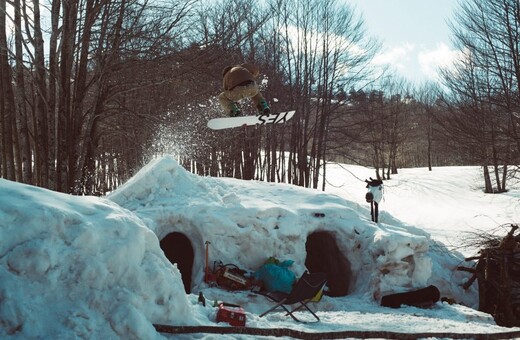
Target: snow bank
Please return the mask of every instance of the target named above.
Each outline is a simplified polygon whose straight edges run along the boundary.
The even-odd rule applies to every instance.
[[[190,306],[184,292],[179,272],[167,260],[159,247],[158,239],[136,216],[107,200],[91,197],[75,197],[0,179],[0,283],[0,339],[12,334],[21,338],[56,338],[60,337],[109,338],[119,337],[132,338],[149,338],[150,334],[156,334],[151,322],[165,322],[183,324],[192,324]]]
[[[465,279],[463,274],[453,274],[455,267],[461,261],[460,257],[446,258],[435,253],[435,249],[430,249],[431,241],[427,233],[416,228],[406,226],[396,220],[394,225],[370,222],[365,208],[334,195],[290,185],[237,180],[228,178],[205,178],[186,172],[172,157],[164,157],[153,161],[136,174],[132,179],[107,197],[138,215],[160,239],[172,232],[184,233],[191,241],[195,252],[192,280],[194,290],[203,289],[204,253],[204,243],[210,241],[210,263],[215,260],[235,264],[244,269],[252,272],[258,269],[268,257],[273,256],[281,260],[289,259],[295,261],[291,269],[299,276],[305,269],[307,236],[318,231],[328,231],[333,234],[342,253],[350,262],[352,271],[350,293],[366,294],[377,301],[386,293],[399,292],[432,284],[441,285],[443,295],[462,297],[462,301],[472,305],[475,300],[475,290],[465,294],[459,286]],[[433,272],[433,268],[438,269],[447,268],[441,276]],[[434,264],[432,260],[441,261],[441,265]],[[445,281],[457,281],[452,286]],[[442,245],[437,245],[443,252]]]
[[[215,310],[209,302],[205,308],[197,304],[197,292],[203,291],[208,301],[225,300],[243,305],[248,313],[247,325],[253,327],[302,327],[281,316],[260,319],[257,315],[267,309],[266,301],[247,293],[231,293],[207,286],[203,281],[205,243],[210,241],[209,262],[233,263],[250,272],[257,270],[269,256],[295,261],[291,269],[298,277],[306,268],[306,241],[310,234],[326,231],[333,236],[342,255],[350,262],[349,293],[347,297],[324,297],[320,304],[321,324],[305,326],[308,331],[358,328],[362,325],[350,326],[365,319],[365,329],[388,328],[391,323],[410,329],[429,329],[421,320],[415,324],[416,307],[402,308],[398,312],[379,307],[380,296],[435,284],[442,293],[475,308],[477,299],[475,285],[465,293],[460,286],[468,277],[468,273],[456,272],[455,268],[462,260],[460,254],[449,253],[442,244],[432,241],[428,233],[403,223],[383,212],[383,223],[372,223],[366,207],[335,195],[289,185],[196,176],[187,172],[172,157],[164,157],[151,162],[126,183],[106,198],[71,196],[0,179],[0,337],[33,338],[160,338],[151,323],[178,325],[215,325]],[[491,316],[460,306],[439,305],[426,313],[431,320],[431,329],[484,330],[493,323]],[[188,236],[194,251],[191,287],[195,294],[186,295],[180,273],[166,258],[158,242],[174,231]],[[380,327],[375,320],[387,320]],[[447,321],[439,323],[439,316]]]

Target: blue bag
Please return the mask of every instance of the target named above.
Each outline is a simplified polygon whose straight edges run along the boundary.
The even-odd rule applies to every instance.
[[[263,265],[260,269],[256,271],[253,275],[256,279],[263,281],[264,287],[267,291],[274,292],[280,292],[289,294],[295,281],[296,281],[296,277],[294,273],[287,268],[295,262],[291,260],[287,260],[280,263],[267,263]]]

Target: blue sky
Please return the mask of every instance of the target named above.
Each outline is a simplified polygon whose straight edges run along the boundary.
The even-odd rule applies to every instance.
[[[417,84],[424,81],[435,80],[437,67],[449,64],[457,54],[450,39],[451,32],[448,26],[447,21],[452,19],[458,2],[457,0],[343,0],[355,8],[357,13],[363,16],[368,34],[381,41],[383,45],[383,51],[375,58],[374,63],[381,65],[390,65],[396,74],[400,75]]]

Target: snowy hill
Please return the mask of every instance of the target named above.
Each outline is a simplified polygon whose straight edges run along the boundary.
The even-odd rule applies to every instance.
[[[190,322],[190,309],[182,285],[179,272],[170,266],[159,247],[158,239],[136,216],[108,200],[91,197],[75,197],[0,179],[0,283],[0,338],[11,336],[22,339],[77,337],[105,339],[125,335],[131,338],[147,338],[155,332],[148,318],[170,321],[180,314],[185,316],[182,322]]]
[[[475,286],[465,292],[459,287],[469,276],[453,269],[463,261],[461,253],[452,253],[430,236],[426,218],[413,225],[402,216],[391,216],[394,190],[388,184],[379,225],[371,222],[364,202],[364,186],[357,181],[350,186],[343,183],[327,193],[288,185],[195,176],[187,172],[170,156],[153,161],[107,198],[75,197],[0,179],[0,283],[0,336],[24,339],[66,337],[151,339],[164,336],[154,330],[152,323],[176,325],[215,325],[215,307],[197,304],[197,294],[202,291],[208,301],[218,300],[242,305],[247,312],[247,327],[283,327],[308,331],[359,330],[390,330],[408,332],[497,332],[510,330],[495,325],[492,316],[470,309],[478,304]],[[210,241],[209,260],[231,263],[251,272],[259,268],[269,256],[295,261],[290,268],[298,277],[305,269],[308,253],[306,246],[310,235],[330,235],[351,268],[340,275],[349,282],[348,295],[336,297],[325,296],[316,308],[322,320],[319,324],[297,324],[280,313],[261,318],[257,315],[269,307],[265,298],[244,292],[228,292],[203,283],[205,243]],[[438,303],[431,309],[404,307],[397,310],[379,306],[379,299],[386,293],[403,291],[431,284],[438,286],[443,296],[450,296],[463,305]],[[161,248],[177,248],[182,240],[184,250],[178,264],[172,265]],[[368,169],[352,167],[357,179],[372,176]],[[436,206],[435,195],[424,192],[428,204]],[[403,190],[397,194],[403,202],[413,199]],[[190,275],[181,274],[178,269],[190,263]],[[475,190],[462,185],[457,189],[467,193]],[[397,182],[396,188],[406,187],[406,182]],[[348,177],[344,174],[333,179],[343,181]],[[169,239],[168,235],[179,235],[184,238]],[[193,293],[186,296],[185,287]],[[422,185],[417,177],[415,185]]]

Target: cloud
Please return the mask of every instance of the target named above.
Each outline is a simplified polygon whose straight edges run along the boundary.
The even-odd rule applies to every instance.
[[[438,76],[438,72],[439,68],[447,68],[451,67],[456,59],[460,58],[461,52],[457,50],[451,49],[444,43],[440,42],[434,49],[427,50],[426,48],[418,53],[417,58],[420,67],[420,71],[428,78],[434,79]]]
[[[373,64],[377,66],[385,66],[389,65],[398,70],[403,70],[407,68],[415,49],[415,45],[410,43],[402,43],[401,45],[392,47],[375,56],[373,60]]]
[[[376,68],[387,67],[391,70],[395,71],[409,80],[421,82],[425,80],[438,80],[439,74],[439,68],[452,67],[456,59],[461,59],[461,52],[451,48],[445,43],[441,42],[434,45],[426,45],[422,44],[418,46],[412,43],[406,42],[402,42],[395,46],[391,46],[378,55],[373,59],[372,63]]]

